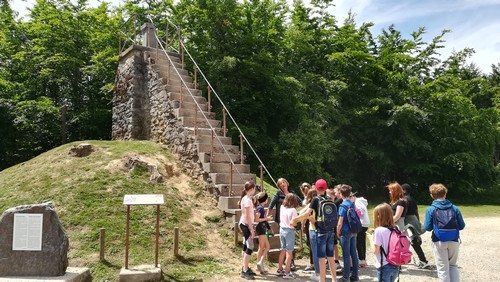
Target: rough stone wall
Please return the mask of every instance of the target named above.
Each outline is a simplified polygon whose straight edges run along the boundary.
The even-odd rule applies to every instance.
[[[112,135],[112,140],[129,140],[134,139],[145,140],[149,139],[150,131],[149,104],[149,96],[147,90],[147,70],[142,51],[133,49],[124,55],[119,62],[116,87],[113,102],[113,112]]]
[[[208,176],[204,171],[198,155],[194,134],[183,126],[181,119],[176,116],[175,109],[179,107],[178,101],[171,101],[164,82],[166,78],[161,77],[150,65],[148,51],[155,50],[140,46],[133,46],[132,50],[121,58],[117,75],[117,85],[113,102],[113,120],[112,135],[114,140],[149,139],[168,146],[171,151],[177,154],[186,172],[195,178],[202,177],[207,180]]]

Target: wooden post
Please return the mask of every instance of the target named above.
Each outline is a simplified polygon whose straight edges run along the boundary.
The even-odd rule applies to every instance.
[[[179,52],[180,52],[182,47],[181,42],[180,36],[181,38],[180,31],[180,27],[178,27],[177,30],[178,40]]]
[[[211,129],[211,142],[210,157],[210,162],[213,162],[214,148],[214,129]]]
[[[105,259],[105,228],[100,228],[100,234],[99,238],[100,246],[100,261],[104,261]]]
[[[224,107],[223,110],[223,133],[224,135],[222,136],[226,137],[226,112]]]
[[[177,257],[179,253],[178,251],[179,243],[179,229],[180,228],[176,227],[174,229],[174,256]]]
[[[262,191],[265,191],[263,181],[263,166],[261,165],[259,166],[260,170],[260,179]]]
[[[194,70],[194,89],[197,89],[197,70],[196,66],[197,65],[193,66]]]
[[[237,220],[234,224],[234,243],[236,247],[238,244],[238,235],[239,225],[238,227],[239,222]]]
[[[197,133],[197,106],[195,103],[194,112],[194,135],[198,134]],[[194,97],[193,98],[194,100]]]
[[[166,46],[165,50],[168,51],[169,45],[168,37],[169,33],[169,24],[167,20],[166,26],[166,30],[165,34],[166,40],[165,38]]]
[[[207,92],[208,108],[208,112],[212,111],[211,110],[211,87],[209,86],[206,88],[208,89]]]
[[[159,224],[160,218],[160,205],[157,205],[157,209],[156,228],[156,233],[155,250],[155,267],[158,267],[158,260],[159,242],[159,234],[160,222]]]
[[[172,64],[171,65],[170,61],[168,61],[168,65],[167,80],[168,80],[167,84],[170,84],[170,77],[172,76],[170,76]]]
[[[182,79],[179,74],[179,78],[181,79],[180,82],[180,104],[182,107],[183,99],[183,95],[182,93],[183,85]]]
[[[232,196],[232,192],[233,180],[233,163],[230,158],[230,177],[229,196]],[[229,158],[231,157],[229,156],[228,156]]]
[[[130,205],[127,205],[127,214],[126,231],[126,241],[125,258],[125,269],[128,269],[128,265],[129,247],[129,233],[130,225],[129,227],[130,215]]]
[[[181,51],[181,69],[184,69],[184,48],[182,48]],[[179,37],[179,42],[181,42],[180,40],[180,39]],[[181,46],[181,43],[180,44],[179,46]]]
[[[240,133],[239,138],[240,136],[240,164],[243,164],[244,162],[244,154],[243,150],[244,150],[243,146],[244,140],[243,141],[243,137]]]

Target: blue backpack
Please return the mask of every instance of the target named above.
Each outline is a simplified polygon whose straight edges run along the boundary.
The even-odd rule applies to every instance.
[[[452,207],[445,209],[435,208],[433,214],[433,230],[434,234],[438,240],[443,242],[450,241],[454,241],[458,240],[459,236],[459,230],[457,218],[456,214],[453,208]]]
[[[338,221],[338,213],[337,208],[333,201],[328,197],[324,197],[318,196],[319,201],[317,218],[315,225],[318,230],[323,231],[332,231],[336,228]]]
[[[345,205],[340,204],[342,207],[347,210],[347,214],[346,218],[350,233],[359,233],[362,229],[362,227],[359,216],[356,211],[355,208],[354,204],[350,207],[349,208]]]

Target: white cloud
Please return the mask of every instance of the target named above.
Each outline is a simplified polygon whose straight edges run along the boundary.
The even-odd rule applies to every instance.
[[[491,71],[491,65],[500,62],[500,5],[500,0],[453,0],[449,1],[443,0],[438,1],[430,0],[413,1],[409,0],[402,1],[394,0],[356,0],[352,1],[346,0],[334,1],[335,7],[331,8],[331,12],[335,15],[340,24],[346,16],[349,10],[356,14],[356,23],[372,22],[376,25],[372,29],[373,35],[378,35],[381,30],[392,24],[406,36],[409,37],[411,32],[415,31],[422,26],[426,27],[427,32],[423,39],[429,42],[434,37],[439,35],[443,29],[449,29],[453,31],[444,36],[446,48],[441,50],[443,58],[448,57],[453,50],[458,51],[468,47],[473,48],[476,52],[472,59],[486,74]]]

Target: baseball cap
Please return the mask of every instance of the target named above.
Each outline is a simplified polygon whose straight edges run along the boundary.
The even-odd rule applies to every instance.
[[[320,179],[316,181],[315,186],[316,190],[326,190],[328,188],[327,183],[324,179]]]

